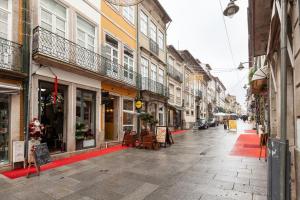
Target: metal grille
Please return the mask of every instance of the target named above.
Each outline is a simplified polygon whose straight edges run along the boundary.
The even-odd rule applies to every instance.
[[[63,62],[69,64],[79,67],[83,69],[103,75],[112,79],[117,80],[132,86],[137,86],[138,82],[138,74],[134,71],[123,66],[113,62],[109,59],[86,48],[79,45],[60,36],[41,27],[37,27],[34,29],[33,42],[33,54],[41,54]]]
[[[150,38],[149,39],[149,43],[150,51],[155,54],[158,55],[159,53],[159,47],[157,43],[153,40]]]
[[[21,72],[22,70],[21,64],[21,60],[22,46],[19,44],[8,40],[3,38],[0,38],[0,69],[4,69],[9,70]]]
[[[183,82],[183,74],[174,68],[173,66],[169,65],[168,66],[168,75],[177,81],[181,83]]]

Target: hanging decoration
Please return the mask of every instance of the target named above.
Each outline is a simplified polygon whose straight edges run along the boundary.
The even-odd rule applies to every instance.
[[[53,104],[56,105],[58,92],[58,79],[56,75],[55,74],[54,83],[53,100]]]

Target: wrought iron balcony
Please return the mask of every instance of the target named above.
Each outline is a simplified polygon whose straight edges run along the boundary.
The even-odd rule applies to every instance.
[[[0,69],[10,70],[11,71],[22,72],[21,62],[22,46],[19,44],[8,40],[3,38],[0,38]]]
[[[33,32],[33,55],[42,55],[60,62],[73,66],[77,67],[81,69],[96,73],[105,77],[113,80],[120,81],[129,85],[136,87],[138,74],[132,70],[113,62],[109,59],[105,57],[79,45],[41,27],[36,27]]]
[[[196,90],[195,92],[195,96],[201,98],[202,100],[202,95],[203,97],[202,92],[201,90]]]
[[[168,65],[168,75],[174,79],[181,83],[183,82],[183,74],[173,67],[174,66]]]
[[[153,40],[150,38],[149,39],[149,45],[150,51],[156,55],[160,54],[159,53],[159,47],[157,43]]]
[[[149,91],[156,94],[166,97],[168,97],[168,88],[161,83],[158,82],[150,79],[151,78],[144,77],[142,78],[141,79],[140,90],[147,91]]]

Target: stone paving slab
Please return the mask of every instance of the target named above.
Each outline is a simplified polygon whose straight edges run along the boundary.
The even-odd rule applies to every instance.
[[[266,200],[267,183],[266,166],[266,161],[252,158],[230,156],[229,154],[239,134],[225,132],[221,126],[204,130],[196,131],[174,136],[175,144],[169,148],[163,148],[158,151],[153,151],[130,148],[126,150],[90,159],[42,172],[41,176],[28,179],[24,177],[12,180],[0,176],[0,199],[13,200],[120,200],[191,200]]]

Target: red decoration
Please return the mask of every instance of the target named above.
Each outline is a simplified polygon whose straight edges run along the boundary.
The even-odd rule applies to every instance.
[[[34,119],[30,122],[29,127],[29,133],[30,137],[35,139],[39,139],[43,133],[44,127],[42,124],[40,124],[39,120],[36,118],[32,118]]]
[[[54,106],[56,103],[58,91],[58,80],[56,75],[55,74],[54,84],[54,88],[53,101]]]

